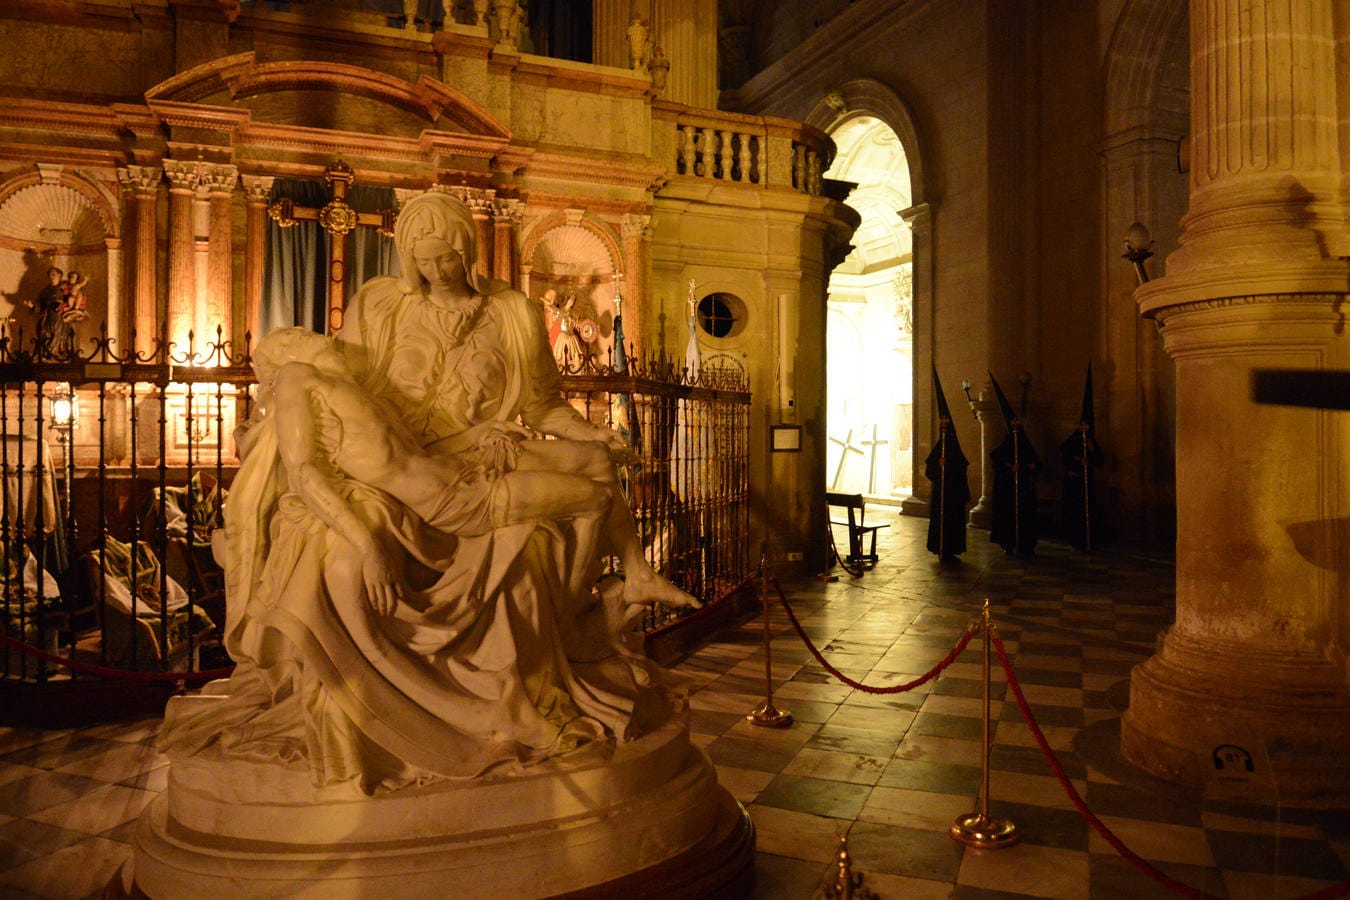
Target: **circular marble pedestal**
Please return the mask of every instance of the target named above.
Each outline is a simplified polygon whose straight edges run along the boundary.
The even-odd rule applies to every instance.
[[[316,898],[373,897],[690,897],[745,896],[753,880],[754,832],[745,811],[718,783],[708,758],[690,744],[682,717],[638,740],[616,746],[612,755],[584,750],[513,775],[431,785],[363,798],[312,788],[306,769],[202,755],[173,761],[167,790],[143,813],[136,830],[133,859],[108,894],[168,898],[199,896]]]

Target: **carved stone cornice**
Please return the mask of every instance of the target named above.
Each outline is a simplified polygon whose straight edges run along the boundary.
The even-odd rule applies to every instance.
[[[201,184],[209,193],[232,193],[238,185],[239,170],[237,166],[224,164],[213,164],[205,167],[201,176]]]
[[[496,198],[493,202],[493,217],[496,222],[508,222],[514,225],[519,225],[523,219],[525,208],[523,202],[517,199],[503,198]]]
[[[170,191],[184,191],[195,192],[202,179],[203,169],[202,164],[195,162],[186,162],[178,160],[164,160],[163,165],[163,170],[170,183]]]
[[[251,205],[267,204],[274,182],[274,176],[242,175],[241,180],[245,195],[246,202]]]
[[[624,154],[598,154],[586,155],[540,151],[532,156],[524,173],[529,180],[540,179],[609,185],[634,188],[645,191],[654,191],[660,179],[666,176],[666,167],[656,163],[649,157]]]
[[[1161,318],[1164,310],[1179,307],[1191,309],[1214,308],[1202,304],[1215,303],[1229,306],[1234,298],[1264,298],[1290,296],[1345,294],[1350,283],[1350,260],[1323,260],[1318,262],[1259,263],[1214,267],[1178,274],[1170,273],[1137,288],[1134,297],[1142,316]]]
[[[620,221],[620,229],[623,239],[637,238],[641,240],[651,240],[654,235],[654,229],[652,225],[652,215],[630,214],[623,215]]]
[[[147,195],[152,195],[156,192],[163,177],[163,168],[156,166],[147,166],[129,165],[120,167],[116,170],[119,183],[125,191]]]

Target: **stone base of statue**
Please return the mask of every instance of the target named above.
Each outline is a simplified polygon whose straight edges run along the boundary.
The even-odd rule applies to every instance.
[[[640,739],[608,748],[585,748],[516,773],[448,781],[363,797],[312,788],[307,767],[224,758],[211,752],[172,762],[167,790],[142,815],[135,834],[133,860],[110,887],[107,896],[173,898],[197,896],[242,898],[443,897],[746,897],[753,882],[754,830],[743,808],[719,785],[709,759],[688,741],[687,716],[681,715]]]

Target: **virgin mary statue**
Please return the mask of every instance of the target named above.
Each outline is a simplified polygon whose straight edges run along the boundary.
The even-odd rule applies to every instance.
[[[339,340],[345,378],[416,451],[492,479],[504,473],[539,473],[551,489],[532,491],[528,477],[494,492],[478,528],[401,502],[381,485],[352,476],[342,457],[369,439],[319,390],[303,392],[313,423],[300,437],[279,434],[272,409],[286,400],[260,369],[261,410],[240,441],[243,462],[231,490],[226,514],[227,648],[239,665],[213,710],[167,722],[160,742],[171,756],[217,747],[220,753],[306,766],[315,786],[351,786],[367,794],[432,779],[462,778],[529,765],[588,743],[630,740],[668,719],[673,704],[649,663],[621,640],[622,624],[642,602],[693,603],[647,566],[617,485],[613,461],[623,442],[610,430],[590,423],[564,402],[538,305],[478,272],[473,218],[464,204],[435,190],[406,203],[394,235],[403,275],[369,280],[352,299]],[[384,564],[372,580],[370,556],[349,537],[367,533]],[[624,581],[599,582],[602,555],[617,557]],[[584,492],[603,501],[599,515],[578,515],[573,500]],[[396,603],[375,602],[381,579],[391,580]]]

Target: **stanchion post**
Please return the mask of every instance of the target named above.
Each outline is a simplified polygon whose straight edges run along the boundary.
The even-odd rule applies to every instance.
[[[990,614],[990,600],[986,598],[983,605],[981,620],[983,636],[983,682],[982,777],[978,809],[972,813],[959,816],[950,827],[949,833],[957,841],[982,849],[995,849],[1011,846],[1019,841],[1021,835],[1011,821],[990,815],[990,764],[991,742],[990,726],[991,708],[991,638],[993,626]]]
[[[776,708],[773,702],[772,683],[771,636],[769,618],[770,613],[769,578],[767,563],[767,553],[762,553],[760,564],[764,654],[765,658],[766,699],[746,716],[751,723],[758,726],[784,728],[794,723],[790,712]]]
[[[819,887],[813,897],[817,900],[880,900],[877,894],[864,884],[865,877],[862,872],[854,872],[847,847],[847,835],[840,835],[839,846],[836,855],[834,867],[826,872]]]

